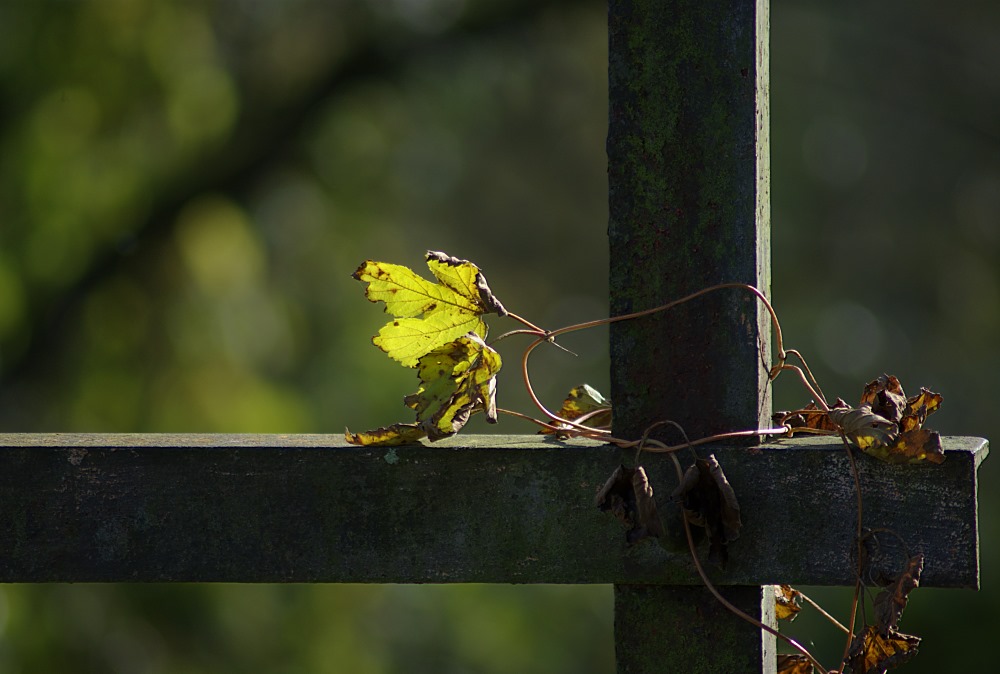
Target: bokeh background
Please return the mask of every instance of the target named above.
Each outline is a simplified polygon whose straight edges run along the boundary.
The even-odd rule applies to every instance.
[[[549,327],[607,315],[606,36],[604,2],[560,0],[0,0],[0,431],[342,432],[406,419],[401,401],[415,380],[368,343],[383,320],[349,275],[365,257],[421,266],[424,249],[442,250],[480,263],[497,295],[516,312]],[[1000,361],[1000,11],[997,2],[775,0],[771,2],[773,297],[789,343],[806,353],[828,394],[856,400],[864,383],[885,371],[897,375],[909,392],[928,385],[946,398],[932,425],[945,434],[1000,437],[994,393]],[[609,672],[614,668],[610,587],[407,586],[41,585],[0,587],[0,671],[149,673],[302,672]],[[900,627],[926,639],[908,672],[977,670],[1000,624],[1000,462],[992,458],[981,469],[982,591],[920,589],[914,593]],[[541,394],[556,405],[568,387],[584,381],[608,389],[607,332],[599,330],[565,340],[578,359],[549,349],[536,367]],[[832,665],[841,638],[806,616],[791,627]],[[500,381],[501,406],[530,411],[515,375]],[[847,614],[849,592],[806,589],[836,615]],[[788,381],[775,390],[778,408],[804,403],[802,391]],[[530,432],[528,425],[504,418],[502,432]]]

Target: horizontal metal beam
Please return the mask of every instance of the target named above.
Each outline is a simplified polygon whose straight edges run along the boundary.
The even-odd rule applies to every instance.
[[[339,437],[323,435],[132,435],[0,434],[0,582],[96,581],[429,582],[698,584],[670,495],[677,481],[668,459],[650,454],[644,459],[667,532],[662,545],[650,542],[628,547],[620,523],[594,506],[595,493],[624,458],[617,448],[590,442],[559,443],[534,436],[461,436],[429,446],[362,448],[345,446]],[[718,448],[714,450],[740,501],[743,525],[740,538],[730,545],[728,570],[713,574],[719,585],[852,584],[854,577],[855,490],[843,446],[828,439],[794,439],[752,448]],[[866,528],[884,530],[869,541],[876,562],[891,571],[900,569],[903,554],[921,551],[926,557],[921,585],[978,587],[977,468],[987,452],[987,441],[973,438],[945,438],[947,460],[941,465],[889,465],[859,454]]]

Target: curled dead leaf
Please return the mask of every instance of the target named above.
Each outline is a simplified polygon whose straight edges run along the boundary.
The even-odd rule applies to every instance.
[[[799,654],[779,654],[777,657],[777,674],[815,674],[815,669],[811,661],[806,656]]]
[[[680,484],[672,494],[674,500],[681,504],[684,517],[689,523],[706,529],[709,541],[709,561],[724,569],[728,559],[727,545],[738,538],[741,526],[740,509],[735,492],[725,476],[714,454],[705,459],[699,459],[686,470]]]
[[[788,585],[774,585],[776,618],[779,620],[787,620],[791,623],[801,610],[802,593]]]
[[[602,511],[611,513],[627,528],[626,541],[629,545],[634,545],[649,538],[660,538],[664,533],[653,496],[653,491],[643,467],[631,468],[620,465],[597,493],[594,504]]]
[[[900,666],[917,654],[921,638],[890,630],[884,635],[876,625],[868,625],[860,638],[855,636],[846,662],[854,674],[883,674],[886,670]]]
[[[876,623],[884,634],[896,629],[902,612],[906,606],[909,593],[919,585],[920,576],[923,568],[924,558],[922,554],[918,554],[909,560],[906,568],[894,582],[879,593],[873,601]]]
[[[895,376],[884,374],[865,385],[858,408],[852,408],[839,398],[827,414],[812,404],[801,410],[775,413],[774,421],[791,429],[791,436],[796,432],[828,433],[843,430],[849,441],[868,454],[890,463],[917,463],[921,462],[942,463],[945,458],[939,434],[923,427],[926,417],[938,409],[942,402],[942,396],[923,387],[917,396],[907,397],[900,382]]]
[[[828,414],[813,402],[800,410],[788,412],[777,412],[772,417],[776,424],[788,426],[792,430],[792,434],[797,431],[813,431],[834,434],[839,432],[839,427],[829,418]],[[847,403],[838,398],[832,409],[849,409]]]
[[[860,401],[861,405],[868,405],[874,413],[894,423],[900,423],[907,405],[907,401],[899,380],[894,376],[883,374],[878,378],[866,385]]]
[[[373,430],[357,433],[345,429],[345,438],[350,444],[368,446],[394,446],[417,443],[422,438],[426,436],[426,432],[417,424],[398,423],[390,426],[378,428]]]
[[[888,447],[869,450],[868,453],[890,463],[919,463],[925,461],[937,464],[943,463],[945,458],[939,433],[926,429],[917,428],[901,433]]]
[[[906,607],[909,593],[918,586],[924,562],[923,554],[919,554],[909,559],[906,567],[896,580],[891,583],[876,596],[873,603],[876,624],[868,625],[861,636],[854,638],[847,662],[855,674],[881,674],[910,660],[917,653],[921,638],[900,633],[897,628],[902,612]]]
[[[928,389],[922,387],[920,394],[907,399],[906,415],[920,416],[921,424],[925,418],[937,410],[940,406],[944,397],[937,393],[932,392]]]
[[[831,409],[829,413],[830,419],[840,426],[847,438],[859,448],[866,451],[873,448],[883,447],[892,443],[898,435],[898,428],[896,423],[874,413],[868,404],[863,404],[859,408]]]

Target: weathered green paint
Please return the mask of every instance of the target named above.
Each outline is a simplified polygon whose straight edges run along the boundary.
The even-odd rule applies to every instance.
[[[761,662],[775,662],[776,650],[775,638],[768,634],[762,636],[757,628],[745,622],[735,626],[730,625],[732,615],[705,587],[615,585],[615,602],[616,661],[618,672],[632,674],[682,671],[686,674],[718,674],[722,672],[747,672],[762,671]],[[774,622],[774,597],[770,587],[729,586],[722,591],[726,599],[747,613],[763,616],[766,621]],[[683,669],[667,668],[670,663],[684,663]],[[706,643],[712,644],[706,653]]]
[[[609,123],[608,146],[610,203],[611,308],[613,315],[650,308],[720,282],[744,282],[769,291],[769,192],[767,22],[767,0],[612,0],[609,4]],[[657,316],[611,326],[612,383],[616,436],[637,438],[649,423],[668,418],[681,423],[692,437],[767,423],[769,402],[765,368],[760,364],[761,341],[768,352],[769,326],[755,300],[747,294],[728,289]]]
[[[339,435],[0,435],[0,582],[87,581],[409,582],[604,583],[699,585],[686,547],[647,543],[627,548],[621,524],[594,506],[595,493],[625,457],[618,449],[592,442],[564,444],[532,436],[461,436],[430,445],[395,447],[395,463],[386,462],[391,449],[347,447]],[[741,537],[731,545],[728,570],[708,570],[719,585],[810,584],[844,585],[853,582],[854,489],[843,447],[829,439],[797,439],[750,448],[718,447],[714,450],[739,497],[744,525]],[[981,439],[946,438],[947,461],[939,466],[891,466],[861,454],[858,459],[865,496],[866,526],[890,528],[927,556],[921,585],[975,587],[978,583],[978,540],[976,518],[976,469],[988,449]],[[667,459],[650,455],[646,462],[664,523],[676,537],[681,525],[669,494],[677,480]]]

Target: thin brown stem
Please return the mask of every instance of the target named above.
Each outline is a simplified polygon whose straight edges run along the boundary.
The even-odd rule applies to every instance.
[[[785,352],[789,356],[794,356],[798,359],[815,390],[824,401],[828,401],[817,380],[810,369],[806,360],[798,350],[790,349]]]
[[[769,313],[774,331],[774,336],[779,362],[784,363],[786,356],[784,349],[781,328],[776,314],[770,303],[761,291],[752,285],[741,283],[724,283],[708,287],[681,298],[650,309],[612,317],[575,324],[545,333],[544,337],[537,339],[526,348],[522,355],[522,376],[527,390],[532,401],[540,411],[552,420],[588,432],[601,432],[601,430],[588,427],[561,418],[546,408],[538,398],[531,385],[528,364],[531,353],[541,343],[567,333],[646,316],[670,309],[712,292],[725,289],[740,289],[752,293],[765,307]],[[532,328],[537,327],[520,317],[513,314],[508,314],[513,318]]]
[[[528,334],[544,338],[547,342],[565,352],[577,358],[578,354],[556,342],[554,338],[548,337],[546,331],[537,327],[518,316],[511,314],[507,315],[514,317],[521,322],[532,327],[525,329],[517,329],[506,332],[488,342],[491,346],[511,336],[522,334]]]
[[[551,339],[551,332],[548,337],[543,337],[535,340],[523,351],[521,364],[523,381],[530,398],[535,405],[543,414],[556,423],[563,424],[582,433],[610,436],[610,431],[589,427],[561,417],[547,409],[537,396],[532,386],[528,369],[528,358],[533,350],[539,345]]]
[[[811,385],[802,369],[797,366],[785,364],[784,363],[773,368],[773,373],[772,380],[777,376],[777,372],[788,370],[793,371],[797,373],[803,386],[808,390],[819,407],[825,412],[829,412],[829,407],[825,399],[820,392]]]
[[[789,437],[798,434],[829,436],[836,436],[840,432],[833,430],[819,429],[804,427],[789,427]]]
[[[848,456],[852,476],[855,484],[857,512],[856,539],[856,579],[847,631],[848,637],[843,653],[841,671],[849,656],[853,638],[853,634],[862,587],[863,562],[862,558],[863,510],[863,502],[860,479],[855,459],[852,450],[845,434],[841,431],[840,436]]]
[[[849,629],[842,624],[834,617],[826,611],[817,603],[809,597],[800,591],[797,590],[804,601],[805,601],[836,627],[843,632],[850,635],[851,633]]]
[[[526,319],[514,313],[508,312],[506,316],[520,323],[528,328],[530,332],[544,335],[547,331],[535,325]]]
[[[499,413],[505,414],[516,417],[537,425],[545,429],[555,432],[562,430],[558,427],[529,416],[516,411],[504,409],[499,407],[495,409]]]
[[[682,444],[670,446],[665,444],[662,448],[653,449],[648,447],[645,451],[653,453],[673,453],[690,446],[702,445],[722,440],[740,437],[748,437],[756,435],[786,435],[789,431],[788,427],[779,427],[781,428],[758,429],[722,433],[702,438]]]
[[[727,600],[715,587],[709,579],[700,562],[689,523],[686,518],[681,516],[692,560],[699,575],[706,588],[725,608],[738,617],[762,630],[767,632],[782,640],[807,658],[820,673],[828,671],[807,649],[796,641],[765,624],[740,609]],[[670,454],[679,482],[683,482],[683,471],[675,455]]]
[[[732,282],[719,284],[705,288],[673,301],[649,309],[622,315],[567,326],[547,333],[552,338],[569,332],[596,327],[603,325],[642,317],[665,311],[712,292],[725,289],[743,289],[755,295],[768,311],[775,333],[775,344],[780,362],[786,360],[781,329],[776,313],[770,303],[761,291],[750,284]]]
[[[685,444],[681,446],[691,448],[691,443],[684,429],[678,423],[671,420],[662,420],[652,424],[646,428],[638,444],[637,450],[634,463],[637,467],[639,464],[639,458],[648,439],[649,434],[659,426],[670,425],[677,429],[685,439]],[[654,440],[653,442],[660,447],[660,452],[668,450],[668,446],[661,442]]]
[[[537,425],[554,433],[563,434],[569,438],[580,437],[608,442],[616,445],[622,442],[614,438],[610,438],[601,434],[593,434],[583,431],[556,426],[515,411],[497,407],[496,412],[519,418]]]
[[[543,331],[531,329],[516,329],[504,333],[490,340],[488,343],[491,346],[511,336],[522,334],[529,334],[538,337],[544,337],[546,333]]]

